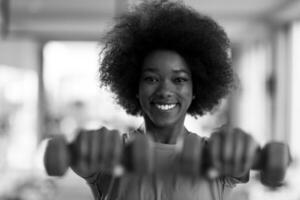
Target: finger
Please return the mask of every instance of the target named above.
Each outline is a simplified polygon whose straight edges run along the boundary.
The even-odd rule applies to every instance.
[[[220,172],[221,168],[221,137],[220,133],[213,133],[208,143],[210,160],[211,164],[211,167],[219,172]]]
[[[100,129],[101,135],[100,133],[99,140],[100,147],[99,160],[99,165],[101,169],[106,170],[106,163],[108,158],[107,157],[109,150],[109,130],[104,127]]]
[[[240,132],[235,135],[235,148],[233,158],[233,169],[231,173],[234,177],[239,177],[244,168],[244,162],[245,162],[243,158],[244,153],[245,149],[246,141],[245,142],[246,138],[245,135],[241,132]]]
[[[80,171],[84,172],[88,170],[89,166],[89,145],[90,147],[89,141],[89,137],[88,133],[84,132],[81,132],[78,139],[79,150],[78,157],[78,167]]]
[[[100,167],[99,164],[100,150],[99,139],[100,138],[99,133],[100,135],[99,131],[93,131],[91,134],[93,135],[89,138],[91,139],[90,144],[91,144],[90,147],[90,170],[94,172],[98,171]]]
[[[244,163],[243,168],[242,168],[244,172],[246,172],[250,170],[253,164],[255,159],[256,153],[257,152],[259,148],[259,144],[251,137],[253,136],[247,135],[245,145],[245,149],[243,157]]]
[[[109,154],[110,154],[108,162],[110,162],[110,168],[114,169],[117,165],[119,165],[121,159],[122,143],[121,135],[120,135],[119,131],[115,130],[112,130],[110,134],[110,147]]]
[[[80,130],[73,143],[70,144],[71,158],[71,165],[75,167],[78,166],[80,152],[80,148],[78,147],[80,147],[79,143],[82,133],[82,131]]]
[[[223,133],[223,135],[222,140],[223,138],[222,147],[222,162],[223,172],[225,175],[229,175],[232,173],[234,166],[234,156],[235,142],[236,138],[235,137],[236,133],[232,130],[229,130]]]

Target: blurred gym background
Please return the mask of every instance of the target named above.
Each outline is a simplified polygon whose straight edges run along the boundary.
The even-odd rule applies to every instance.
[[[141,119],[128,116],[113,102],[113,97],[107,90],[99,88],[97,67],[99,59],[98,55],[102,46],[100,42],[101,35],[111,26],[115,17],[128,10],[138,0],[62,0],[1,0],[0,21],[1,36],[0,41],[0,200],[81,199],[92,199],[91,193],[85,183],[70,171],[66,176],[59,178],[50,178],[46,176],[42,165],[43,139],[56,134],[65,134],[71,141],[78,127],[94,128],[104,125],[125,132],[140,125]],[[300,200],[300,192],[298,188],[300,181],[300,86],[300,0],[183,0],[186,4],[205,14],[210,15],[224,27],[232,42],[233,65],[240,78],[240,87],[213,112],[200,119],[188,118],[185,123],[189,129],[207,137],[213,128],[230,121],[234,125],[242,128],[253,135],[262,145],[271,140],[285,141],[290,144],[293,162],[287,173],[286,183],[281,189],[273,191],[260,185],[254,173],[249,183],[237,187],[233,199],[245,200],[270,199]]]

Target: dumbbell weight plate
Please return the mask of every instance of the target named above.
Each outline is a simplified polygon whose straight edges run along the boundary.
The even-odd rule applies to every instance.
[[[131,160],[132,158],[132,165],[134,173],[141,174],[148,174],[153,172],[154,166],[154,155],[153,150],[154,146],[153,142],[150,138],[145,135],[139,135],[137,136],[136,136],[132,144],[131,155],[132,155]]]
[[[61,176],[65,174],[70,164],[70,159],[69,152],[66,140],[63,136],[57,136],[51,139],[50,139],[46,148],[44,159],[44,164],[47,174],[51,176]]]
[[[184,138],[184,141],[182,150],[180,154],[179,161],[180,171],[184,174],[190,175],[196,177],[200,176],[202,163],[204,144],[204,140],[201,139],[198,135],[194,134],[190,134]]]
[[[290,154],[288,145],[278,142],[271,142],[266,145],[263,150],[264,157],[265,159],[261,174],[261,181],[266,185],[273,187],[279,186],[283,182],[285,175],[285,173],[290,162]]]

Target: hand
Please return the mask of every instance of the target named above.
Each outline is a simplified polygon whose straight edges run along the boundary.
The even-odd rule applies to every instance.
[[[84,178],[89,177],[96,173],[100,170],[107,171],[113,171],[114,167],[120,162],[122,146],[122,142],[120,134],[117,130],[109,130],[103,126],[100,130],[86,131],[80,131],[76,139],[70,146],[72,158],[71,161],[71,167],[75,173]]]
[[[208,145],[211,163],[213,168],[217,170],[221,175],[230,176],[238,178],[247,175],[253,164],[255,157],[257,151],[259,147],[258,143],[254,140],[252,136],[246,133],[242,130],[238,128],[233,128],[225,127],[215,132],[214,132],[209,140]]]

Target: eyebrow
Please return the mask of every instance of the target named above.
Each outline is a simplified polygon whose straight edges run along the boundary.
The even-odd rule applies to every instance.
[[[177,73],[185,73],[190,75],[192,73],[184,69],[174,69],[176,70],[172,70],[172,72]],[[147,71],[152,72],[156,72],[157,70],[157,69],[149,67],[149,68],[144,69],[142,72],[149,72]]]
[[[178,73],[183,73],[190,74],[192,73],[184,69],[179,69],[181,70],[172,70],[173,72]]]

